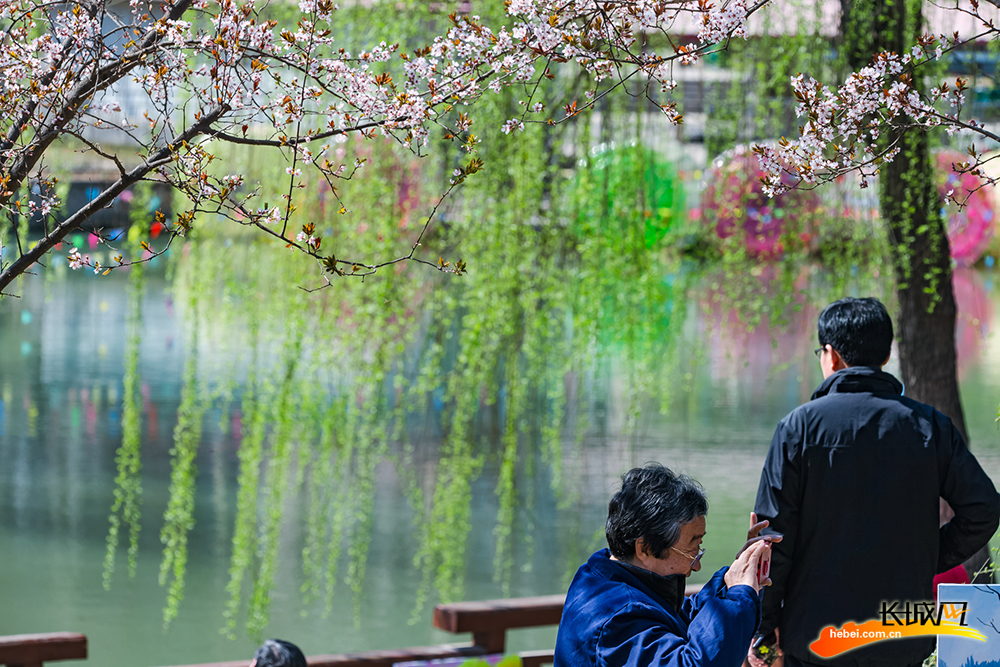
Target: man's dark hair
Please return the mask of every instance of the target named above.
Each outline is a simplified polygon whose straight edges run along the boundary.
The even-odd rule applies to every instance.
[[[621,488],[610,500],[606,530],[606,536],[610,552],[616,559],[628,561],[634,557],[636,540],[643,537],[649,554],[662,559],[665,553],[680,537],[681,526],[708,512],[707,495],[698,483],[686,475],[677,475],[667,468],[657,463],[650,463],[641,468],[633,468],[623,475]]]
[[[254,656],[254,667],[307,667],[306,659],[300,649],[292,643],[278,639],[268,639],[258,648]]]
[[[845,298],[828,305],[818,317],[818,341],[821,346],[829,345],[839,353],[845,364],[849,366],[863,366],[880,367],[889,356],[893,337],[893,326],[888,312],[883,304],[876,298]]]

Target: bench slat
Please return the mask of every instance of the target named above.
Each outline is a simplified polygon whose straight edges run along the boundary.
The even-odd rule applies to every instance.
[[[554,625],[559,623],[566,595],[556,595],[464,602],[437,605],[432,618],[434,627],[451,633],[504,631],[508,629]],[[702,584],[692,584],[685,587],[685,595],[695,594],[702,588]]]
[[[64,632],[52,633],[0,636],[0,664],[8,665],[19,664],[25,665],[41,663],[45,661],[87,659],[87,638],[83,634]]]
[[[502,631],[511,628],[533,627],[559,624],[566,595],[557,595],[456,603],[439,605],[434,609],[433,620],[434,627],[452,633],[495,631]]]

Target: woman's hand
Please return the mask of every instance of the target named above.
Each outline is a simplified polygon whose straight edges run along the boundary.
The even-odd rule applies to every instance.
[[[724,576],[727,587],[742,585],[750,586],[758,593],[763,586],[771,585],[770,577],[759,583],[757,577],[758,565],[761,559],[770,556],[770,540],[758,540],[743,549]]]

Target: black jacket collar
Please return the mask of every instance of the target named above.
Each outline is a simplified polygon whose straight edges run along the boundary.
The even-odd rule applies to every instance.
[[[682,609],[686,580],[685,575],[678,575],[662,576],[626,562],[616,560],[614,562],[622,567],[650,589],[654,593],[673,608],[678,614],[682,614]]]
[[[903,391],[903,384],[893,376],[877,368],[860,366],[854,366],[840,370],[825,379],[813,394],[811,398],[816,399],[831,393],[860,392],[901,395]]]

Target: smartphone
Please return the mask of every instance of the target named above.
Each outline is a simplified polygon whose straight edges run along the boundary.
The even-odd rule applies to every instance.
[[[761,557],[758,563],[756,575],[758,585],[762,584],[769,576],[771,555],[771,551],[769,548],[765,555]]]
[[[751,646],[755,656],[767,664],[772,665],[779,655],[775,647],[777,640],[776,633],[773,631],[767,635],[756,635]]]

